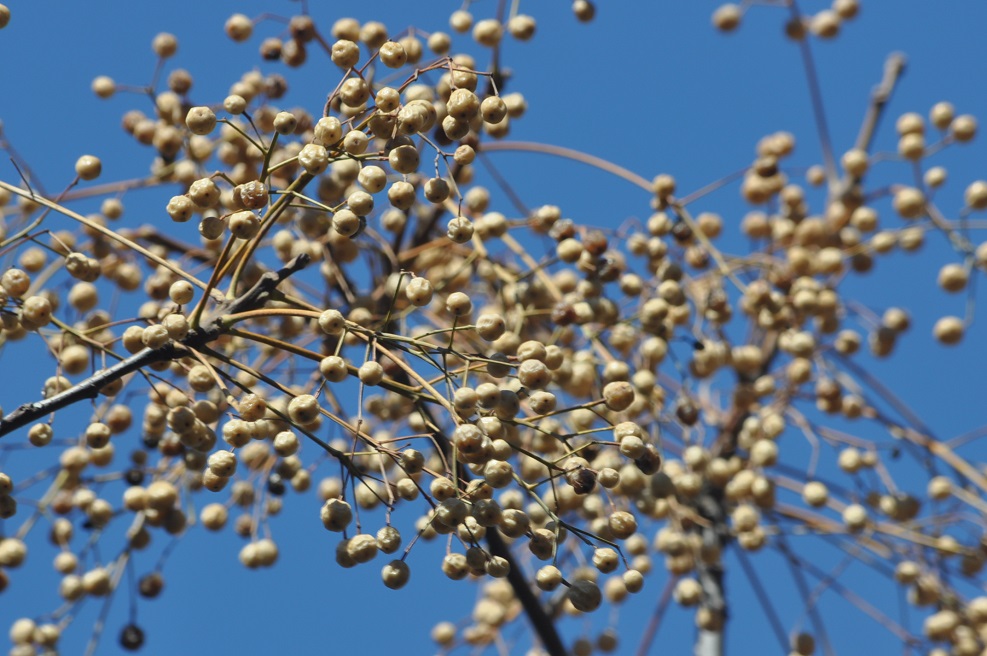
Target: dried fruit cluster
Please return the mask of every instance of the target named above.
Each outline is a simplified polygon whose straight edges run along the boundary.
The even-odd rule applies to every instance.
[[[0,590],[27,556],[29,539],[44,533],[61,550],[54,562],[65,606],[46,621],[20,618],[10,627],[14,655],[53,650],[81,600],[115,594],[131,561],[166,535],[182,535],[195,520],[213,532],[231,526],[245,540],[238,557],[247,568],[272,567],[279,557],[271,520],[293,493],[318,492],[319,514],[342,568],[383,560],[382,584],[395,589],[408,584],[415,542],[447,536],[447,553],[436,566],[449,578],[486,581],[467,627],[439,623],[432,635],[444,647],[496,644],[505,627],[528,616],[544,651],[564,653],[554,618],[619,604],[654,578],[666,581],[674,601],[692,608],[701,633],[722,636],[727,609],[722,587],[724,552],[777,548],[810,577],[826,578],[788,542],[793,531],[818,532],[852,555],[867,551],[888,564],[914,604],[932,609],[920,638],[903,630],[905,641],[949,642],[954,654],[979,653],[987,636],[987,598],[976,594],[987,552],[981,529],[961,532],[965,513],[982,517],[987,483],[978,467],[924,430],[856,363],[864,346],[876,357],[890,356],[911,322],[904,308],[874,314],[845,295],[846,281],[874,269],[891,250],[918,251],[929,232],[946,236],[959,261],[943,265],[938,282],[945,292],[972,294],[972,279],[987,268],[987,244],[973,242],[966,216],[987,207],[987,181],[971,182],[956,220],[932,198],[946,170],[925,165],[927,155],[974,139],[977,121],[941,101],[928,114],[899,116],[897,155],[875,157],[872,118],[852,149],[809,169],[803,184],[789,164],[797,140],[782,131],[762,138],[738,188],[750,210],[738,223],[752,247],[735,255],[722,248],[730,221],[700,208],[707,192],[681,195],[671,174],[645,180],[613,164],[600,166],[639,185],[646,219],[625,230],[579,225],[554,204],[528,209],[483,186],[485,154],[528,148],[596,164],[578,152],[501,141],[528,108],[521,93],[509,92],[499,57],[501,40],[533,38],[536,20],[502,8],[486,19],[458,9],[448,18],[452,32],[472,35],[461,51],[446,32],[390,31],[383,23],[296,15],[282,37],[254,37],[267,24],[236,13],[224,25],[230,40],[259,43],[260,58],[295,68],[317,59],[337,65],[340,78],[310,110],[278,108],[291,76],[248,71],[221,97],[192,101],[193,73],[172,69],[163,88],[149,88],[153,109],[127,111],[121,125],[153,158],[151,179],[108,184],[99,214],[85,216],[71,210],[75,184],[101,176],[98,157],[80,156],[70,190],[49,200],[26,186],[0,181],[0,253],[13,263],[0,277],[4,350],[44,346],[53,367],[42,396],[0,419],[3,447],[19,440],[60,454],[49,475],[16,479],[0,473]],[[836,0],[830,9],[786,22],[790,39],[833,38],[859,11],[857,0]],[[127,228],[123,201],[147,185],[175,189],[156,226]],[[880,190],[868,187],[869,168],[893,157],[915,163],[922,179]],[[903,492],[893,461],[899,454],[930,465],[925,498]],[[571,645],[575,654],[616,650],[618,632],[610,626]],[[942,344],[960,343],[970,318],[945,316],[934,326]],[[882,112],[904,63],[892,58],[872,110]],[[93,546],[109,524],[128,524],[125,544],[95,552]],[[745,9],[726,4],[712,14],[717,29],[738,29]],[[136,584],[144,598],[161,594],[165,573],[156,567]],[[151,45],[162,64],[180,47],[175,35],[159,34]],[[81,428],[61,414],[73,404],[90,403],[91,417]],[[128,623],[119,639],[130,650],[144,643],[141,626]],[[783,648],[811,655],[815,638],[805,631]],[[102,75],[91,86],[101,99],[122,87]],[[55,213],[73,220],[77,230],[48,230]],[[585,0],[575,0],[574,15],[588,21],[596,10]],[[878,220],[878,204],[887,203],[899,216]]]

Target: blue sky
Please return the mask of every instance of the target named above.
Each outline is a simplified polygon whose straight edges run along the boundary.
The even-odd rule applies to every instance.
[[[686,193],[749,164],[760,137],[784,129],[799,140],[790,165],[801,168],[821,161],[799,54],[782,35],[783,9],[752,7],[739,31],[726,37],[711,29],[709,18],[717,2],[688,2],[601,2],[593,24],[577,24],[564,2],[520,4],[538,19],[538,36],[528,45],[509,41],[504,58],[513,73],[506,90],[523,92],[529,103],[528,115],[513,124],[511,138],[563,145],[612,160],[648,178],[659,172],[673,173]],[[400,592],[386,591],[377,579],[382,558],[363,568],[340,570],[331,560],[335,542],[316,521],[317,499],[311,494],[289,501],[271,527],[282,549],[276,568],[246,573],[235,557],[240,544],[230,533],[206,535],[199,529],[184,537],[168,563],[166,593],[158,600],[140,603],[137,617],[149,636],[145,652],[296,653],[430,653],[429,629],[436,621],[465,619],[477,588],[445,580],[438,569],[442,545],[420,545],[411,553],[412,582]],[[158,31],[174,32],[179,37],[179,53],[167,66],[187,68],[196,78],[191,97],[204,104],[222,100],[231,82],[250,69],[285,72],[283,65],[261,62],[256,52],[261,37],[282,31],[274,22],[261,24],[248,44],[233,44],[223,35],[222,24],[230,13],[291,15],[300,4],[283,0],[196,3],[183,0],[169,3],[98,2],[94,3],[10,2],[12,21],[0,34],[0,115],[6,135],[51,192],[70,181],[74,159],[85,152],[101,156],[105,181],[146,173],[150,157],[119,128],[120,115],[130,107],[150,108],[134,95],[98,101],[88,89],[93,76],[108,75],[123,84],[146,84],[155,65],[149,42]],[[960,112],[987,117],[987,42],[981,36],[987,5],[971,0],[945,3],[864,1],[862,12],[832,44],[812,40],[835,151],[841,154],[855,139],[869,95],[890,51],[904,51],[910,62],[877,138],[878,151],[894,151],[893,119],[905,110],[925,114],[936,101],[951,100]],[[931,326],[941,314],[963,314],[963,299],[937,291],[935,273],[952,256],[941,239],[930,239],[929,247],[917,256],[894,255],[852,286],[855,296],[881,311],[892,304],[911,307],[914,322],[895,359],[863,362],[943,437],[953,436],[984,424],[984,322],[978,320],[959,349],[942,349],[931,340]],[[493,160],[529,206],[552,202],[578,222],[611,226],[648,215],[648,197],[629,185],[582,166],[537,155],[503,154]],[[454,3],[377,1],[350,12],[339,3],[311,3],[313,17],[326,30],[340,15],[382,20],[395,32],[412,25],[426,31],[445,28]],[[55,607],[52,547],[36,539],[29,560],[0,600],[0,627],[19,614],[41,613]],[[893,643],[875,624],[830,594],[820,601],[837,652],[888,651]],[[732,653],[748,653],[769,634],[737,562],[728,559]],[[943,210],[957,212],[967,183],[987,175],[981,139],[939,155],[933,163],[947,165],[951,179],[940,192]],[[337,69],[312,50],[308,67],[289,77],[293,87],[282,104],[318,111],[336,81]],[[643,592],[622,608],[618,625],[625,638],[622,652],[630,654],[664,584],[665,574],[655,571]],[[718,211],[725,219],[725,249],[742,248],[738,226],[745,210],[735,184],[708,196],[693,211]],[[24,368],[25,385],[0,384],[5,411],[29,399],[48,371],[6,347],[0,366]],[[657,638],[662,653],[685,653],[692,638],[690,614],[672,608]],[[125,226],[162,221],[165,190],[127,195]],[[898,617],[892,586],[858,564],[845,577]],[[98,609],[89,603],[64,639],[62,653],[80,653]],[[114,602],[100,654],[116,654],[115,634],[127,618],[128,599],[122,594]],[[777,588],[785,626],[792,627],[802,612],[791,586]],[[787,576],[778,556],[758,554],[750,560],[768,578]],[[44,460],[43,454],[12,452],[9,466],[24,471]],[[473,3],[476,15],[490,16],[496,4],[488,0]],[[905,165],[890,163],[882,175],[901,180]],[[16,172],[0,160],[0,179],[16,183]],[[152,567],[155,556],[147,553],[134,571],[139,574]],[[579,636],[580,623],[566,621],[567,636]],[[821,9],[823,2],[803,2],[805,12]],[[881,215],[894,220],[886,202]]]

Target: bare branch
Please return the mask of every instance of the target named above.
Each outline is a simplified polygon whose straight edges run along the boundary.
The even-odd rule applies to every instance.
[[[224,321],[224,315],[247,311],[261,307],[266,303],[279,285],[292,274],[304,268],[311,259],[304,253],[295,257],[279,270],[264,273],[253,287],[240,296],[227,303],[221,304],[212,320],[200,329],[191,331],[187,337],[179,342],[172,341],[158,349],[146,349],[104,370],[98,372],[73,387],[50,398],[22,405],[0,420],[0,438],[45,416],[84,400],[96,398],[101,390],[108,385],[152,364],[177,359],[187,354],[189,349],[196,349],[213,341],[228,329]]]

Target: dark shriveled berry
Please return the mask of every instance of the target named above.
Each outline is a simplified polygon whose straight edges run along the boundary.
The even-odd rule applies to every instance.
[[[580,495],[589,494],[595,488],[597,480],[595,473],[588,469],[582,468],[566,474],[566,478],[576,493]]]
[[[662,457],[657,447],[652,444],[646,444],[644,453],[633,461],[635,465],[642,473],[648,475],[655,474],[660,470],[662,462]]]
[[[122,648],[128,651],[137,651],[143,646],[145,638],[143,630],[135,624],[132,623],[125,626],[120,633],[119,641]]]

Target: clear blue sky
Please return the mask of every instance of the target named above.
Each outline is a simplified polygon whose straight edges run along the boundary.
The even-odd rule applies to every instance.
[[[758,138],[781,129],[799,139],[792,165],[807,166],[821,161],[798,52],[782,35],[783,10],[754,6],[738,32],[726,37],[712,30],[709,18],[717,2],[600,2],[596,22],[585,26],[572,19],[566,2],[520,4],[539,21],[537,37],[529,44],[509,43],[504,57],[514,74],[506,90],[525,93],[529,114],[512,126],[512,138],[569,146],[615,161],[648,178],[661,171],[676,174],[680,190],[690,191],[750,163]],[[412,582],[398,593],[383,589],[378,577],[383,556],[367,566],[343,571],[332,562],[336,537],[326,533],[317,521],[318,500],[313,493],[286,501],[284,513],[271,524],[282,554],[274,569],[246,573],[235,557],[241,543],[228,530],[220,536],[192,530],[168,561],[166,591],[159,600],[140,603],[137,615],[149,638],[144,653],[431,653],[428,631],[436,621],[464,619],[477,588],[447,581],[439,572],[440,547],[421,545],[411,554]],[[0,34],[0,114],[6,135],[51,191],[70,181],[74,159],[85,152],[102,156],[104,181],[146,172],[149,152],[135,145],[119,127],[121,114],[132,107],[149,108],[135,96],[99,101],[88,89],[93,76],[108,75],[121,83],[146,84],[155,65],[149,42],[161,30],[178,35],[180,52],[168,65],[190,69],[196,80],[191,96],[200,103],[220,102],[232,81],[251,68],[284,72],[282,64],[261,62],[256,51],[261,37],[281,32],[277,23],[259,25],[249,44],[233,44],[223,35],[222,24],[230,13],[291,15],[300,4],[283,0],[232,2],[34,2],[9,2],[13,20]],[[935,101],[950,100],[959,110],[987,120],[987,42],[983,38],[987,4],[973,0],[949,2],[864,0],[862,13],[833,44],[813,40],[835,150],[842,153],[855,139],[871,87],[879,80],[887,53],[901,49],[910,63],[878,138],[879,150],[894,150],[893,119],[906,110],[925,114]],[[860,297],[879,309],[900,304],[913,308],[914,325],[893,361],[865,362],[941,435],[950,437],[983,424],[985,322],[978,321],[961,348],[946,350],[932,344],[931,327],[938,315],[963,313],[963,300],[936,291],[935,273],[950,257],[940,240],[917,257],[894,256],[856,286]],[[647,197],[636,188],[581,166],[536,155],[497,155],[495,161],[530,207],[552,202],[577,221],[610,226],[648,214]],[[456,3],[376,1],[351,12],[343,3],[312,3],[315,20],[325,31],[341,15],[383,20],[394,33],[412,25],[427,31],[444,28]],[[0,600],[0,628],[21,614],[35,615],[57,607],[51,547],[34,538],[28,562]],[[776,653],[762,616],[735,561],[728,560],[732,653]],[[894,642],[870,621],[830,594],[821,603],[838,653],[889,653]],[[312,48],[308,67],[290,74],[291,92],[281,105],[318,111],[338,77],[335,67]],[[987,176],[982,138],[971,146],[939,156],[953,177],[941,192],[947,211],[958,211],[967,182]],[[33,397],[49,365],[32,369],[8,346],[0,360],[0,400],[7,411]],[[641,593],[621,610],[619,625],[629,654],[666,578],[656,570]],[[745,210],[735,185],[709,196],[694,209],[721,212],[726,224],[725,248],[740,244],[738,225]],[[685,654],[692,640],[691,615],[672,608],[659,634],[655,653]],[[162,191],[126,196],[126,226],[162,221]],[[891,585],[855,564],[846,576],[898,617]],[[90,603],[63,639],[62,654],[80,653],[98,608]],[[125,593],[115,600],[100,654],[117,654],[116,635],[129,611]],[[778,590],[783,622],[790,628],[802,612],[790,585]],[[770,579],[787,577],[777,556],[757,555],[750,559]],[[25,471],[44,459],[41,454],[10,453],[10,471]],[[495,2],[475,2],[476,15],[491,15]],[[137,574],[153,567],[154,554],[138,558]],[[16,172],[2,160],[0,178],[16,183]],[[24,385],[11,381],[12,367],[24,368]],[[568,621],[567,636],[577,637],[580,624]],[[803,2],[807,11],[820,9],[824,2]]]

